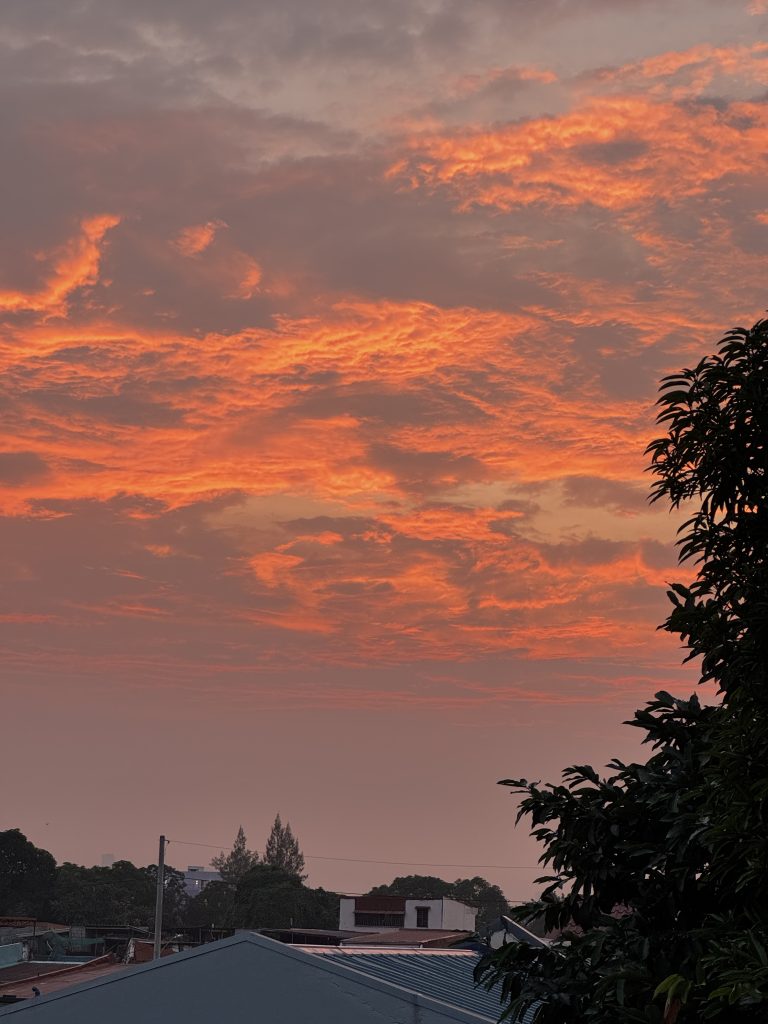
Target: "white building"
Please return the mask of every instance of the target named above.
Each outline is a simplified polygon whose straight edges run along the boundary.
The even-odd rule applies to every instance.
[[[198,866],[190,865],[184,875],[184,885],[187,896],[194,897],[200,893],[206,886],[212,882],[217,882],[222,881],[221,875],[218,871],[214,871]]]
[[[477,909],[450,898],[428,899],[416,899],[394,896],[368,896],[340,897],[339,930],[371,933],[397,929],[414,929],[474,932]]]

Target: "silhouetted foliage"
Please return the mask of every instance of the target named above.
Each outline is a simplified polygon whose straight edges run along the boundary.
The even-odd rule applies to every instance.
[[[519,913],[525,921],[543,914],[548,927],[571,929],[566,941],[543,951],[513,943],[486,959],[477,973],[488,985],[499,984],[509,1017],[540,998],[548,1001],[541,1020],[561,1024],[764,1022],[768,1013],[768,539],[768,321],[727,333],[716,354],[662,381],[658,421],[668,433],[650,445],[653,500],[667,499],[673,507],[695,500],[697,508],[681,529],[679,561],[693,560],[698,575],[691,585],[672,584],[668,593],[674,607],[662,628],[681,637],[693,658],[701,658],[701,680],[718,684],[721,703],[703,708],[696,696],[681,701],[662,691],[627,724],[644,731],[653,752],[645,763],[611,762],[607,779],[585,764],[565,769],[563,785],[542,785],[521,779],[503,781],[522,797],[517,818],[528,817],[544,850],[541,860],[551,871],[542,897]]]
[[[236,889],[234,884],[223,882],[210,882],[193,898],[189,900],[185,916],[185,924],[195,927],[207,927],[223,929],[234,927],[236,918],[235,910],[236,902]]]
[[[233,926],[244,928],[284,928],[288,927],[315,928],[338,928],[339,896],[321,889],[313,889],[304,885],[296,873],[265,863],[257,865],[243,877],[236,888]]]
[[[30,842],[18,828],[0,832],[0,916],[20,916],[43,917],[48,915],[55,882],[56,862],[51,854]]]
[[[57,869],[55,896],[52,903],[52,914],[56,920],[68,924],[105,924],[153,927],[154,921],[157,870],[156,866],[137,867],[128,861],[117,861],[110,867],[84,867],[66,862]],[[165,870],[164,927],[172,927],[182,922],[187,900],[184,890],[184,875],[167,866]]]
[[[240,826],[232,848],[229,854],[222,853],[212,858],[211,864],[221,874],[223,881],[236,883],[253,867],[259,862],[259,856],[257,852],[248,850],[246,843],[246,837],[242,826]]]
[[[283,825],[279,813],[276,817],[266,844],[263,860],[265,864],[282,869],[301,878],[306,878],[303,874],[305,862],[297,840],[293,835],[290,824]]]

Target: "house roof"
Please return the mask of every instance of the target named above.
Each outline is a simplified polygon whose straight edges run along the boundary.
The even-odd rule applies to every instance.
[[[314,955],[349,966],[366,974],[450,1004],[489,1020],[496,1021],[502,1012],[498,994],[474,986],[473,970],[479,960],[478,954],[471,951],[448,949],[399,949],[327,947],[305,947]]]
[[[109,956],[104,956],[83,963],[41,962],[28,962],[0,971],[0,995],[14,995],[22,999],[29,999],[35,996],[33,986],[46,995],[76,984],[103,978],[110,974],[127,969],[125,964],[116,962]]]
[[[315,943],[337,945],[341,940],[361,934],[357,932],[332,929],[300,928],[292,927],[288,928],[264,928],[256,929],[257,933],[284,942],[302,945],[309,945]]]
[[[444,948],[453,946],[471,937],[473,933],[468,931],[429,929],[407,929],[403,928],[374,933],[355,933],[352,937],[341,940],[343,946],[390,946],[435,947]]]
[[[279,943],[258,934],[239,935],[139,966],[119,971],[101,980],[89,982],[0,1009],[0,1017],[22,1014],[19,1024],[142,1024],[166,1024],[170,1020],[182,1020],[187,1024],[208,1024],[212,1019],[224,1024],[258,1018],[274,1024],[292,1024],[309,1019],[315,1024],[400,1024],[418,1017],[425,1024],[479,1024],[497,1019],[497,1013],[479,1014],[397,982],[384,979],[341,960]]]

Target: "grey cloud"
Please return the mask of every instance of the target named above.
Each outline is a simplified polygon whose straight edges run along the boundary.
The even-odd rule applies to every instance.
[[[0,455],[0,481],[7,486],[19,486],[31,481],[39,480],[48,474],[48,466],[46,462],[40,455],[31,451],[2,451]]]
[[[593,536],[582,539],[551,544],[542,542],[536,547],[551,566],[571,565],[582,565],[586,567],[608,563],[634,549],[635,543],[626,541],[615,541]]]
[[[589,164],[614,166],[625,163],[645,154],[649,148],[648,143],[641,139],[628,138],[607,142],[578,146],[576,152],[580,159]]]
[[[479,459],[468,455],[458,455],[449,451],[412,451],[394,445],[381,443],[369,446],[369,457],[371,465],[393,472],[399,487],[408,492],[423,493],[453,487],[462,482],[482,480],[489,478],[490,472]]]
[[[663,544],[654,540],[646,539],[641,542],[641,551],[644,562],[650,567],[660,569],[669,566],[675,557],[672,549],[669,545]]]
[[[282,526],[289,531],[302,534],[321,534],[327,532],[335,532],[344,536],[366,532],[375,528],[376,521],[367,517],[345,516],[316,516],[282,521]]]
[[[148,389],[128,384],[102,395],[81,397],[72,391],[61,388],[35,388],[26,392],[24,400],[38,409],[60,415],[86,417],[111,423],[157,428],[175,425],[184,420],[184,411],[169,404],[154,400]]]
[[[584,507],[605,508],[617,512],[628,514],[635,514],[648,509],[647,489],[621,481],[593,476],[567,476],[562,479],[563,492],[565,503],[569,505]]]
[[[516,513],[520,516],[531,516],[535,514],[540,510],[541,506],[529,499],[517,498],[513,498],[504,501],[497,506],[498,512],[509,512]]]
[[[486,412],[451,389],[434,382],[424,381],[422,388],[416,379],[412,388],[396,390],[367,384],[315,389],[290,407],[290,412],[308,418],[325,418],[342,414],[349,414],[362,419],[395,426],[405,424],[422,425],[476,421],[490,418]]]

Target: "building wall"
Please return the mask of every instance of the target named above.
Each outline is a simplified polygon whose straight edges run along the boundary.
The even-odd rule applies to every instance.
[[[426,929],[475,931],[476,910],[458,901],[447,899],[420,900],[416,899],[405,900],[394,897],[342,897],[340,901],[339,920],[339,931],[375,932],[390,931],[399,928],[413,929],[425,926],[418,923],[424,917],[418,913],[420,907],[428,910]],[[383,924],[381,918],[370,918],[370,924],[360,920],[360,914],[372,915],[397,912],[403,914],[402,923]]]
[[[443,899],[425,900],[406,900],[404,928],[411,929],[419,927],[418,920],[417,908],[429,908],[427,928],[432,929],[451,928],[443,924]]]
[[[477,910],[461,902],[451,899],[443,899],[442,922],[441,927],[447,930],[459,930],[474,931],[476,926],[475,922]]]
[[[190,866],[184,874],[184,884],[186,893],[189,897],[193,897],[199,894],[210,882],[221,881],[221,876],[219,872],[206,869],[199,867]]]
[[[354,917],[355,899],[352,897],[341,897],[339,907],[339,930],[354,931],[363,929],[356,929],[354,922]]]

